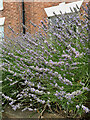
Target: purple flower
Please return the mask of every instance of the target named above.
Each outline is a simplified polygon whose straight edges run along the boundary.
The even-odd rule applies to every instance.
[[[79,109],[81,107],[78,105],[76,105],[76,108]]]
[[[88,108],[83,105],[82,104],[82,109],[87,113],[90,111],[89,108]]]

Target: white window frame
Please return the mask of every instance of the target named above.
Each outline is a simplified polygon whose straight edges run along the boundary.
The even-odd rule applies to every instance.
[[[58,6],[48,7],[48,8],[44,8],[44,9],[48,17],[53,17],[53,16],[56,16],[53,14],[53,11],[56,15],[60,15],[61,13],[60,13],[61,10],[62,14],[65,14],[65,13],[72,13],[72,11],[75,12],[74,10],[75,7],[79,13],[80,8],[84,0],[80,0],[75,2],[67,3],[66,5],[65,2],[60,3]],[[77,4],[78,8],[76,7]],[[70,8],[72,8],[70,9]],[[72,9],[72,11],[71,10]],[[78,9],[79,8],[79,9]]]
[[[0,0],[0,10],[3,10],[3,0]]]
[[[4,38],[4,25],[0,26],[0,40],[1,42]]]
[[[1,42],[4,38],[4,27],[5,17],[1,17],[3,18],[0,18],[0,40]]]
[[[48,17],[51,17],[56,16],[52,13],[55,12],[55,14],[60,15],[60,8],[65,6],[65,2],[60,3],[58,6],[56,6],[45,8],[44,9]]]
[[[75,13],[74,8],[76,8],[79,13],[80,8],[84,0],[80,0],[75,2],[67,3],[67,4],[65,2],[60,3],[58,6],[48,7],[48,8],[44,8],[44,9],[47,15],[50,18],[50,21],[52,25],[52,23],[56,23],[54,22],[56,18],[55,15],[53,14],[53,11],[56,15],[60,16],[61,15],[60,10],[62,12],[62,14],[66,14],[67,13],[67,14],[71,14],[73,10],[73,13]],[[63,22],[63,19],[62,22]],[[78,6],[78,8],[77,7]],[[71,10],[72,9],[72,11]],[[77,5],[77,6],[76,6]],[[70,9],[71,8],[71,9]]]

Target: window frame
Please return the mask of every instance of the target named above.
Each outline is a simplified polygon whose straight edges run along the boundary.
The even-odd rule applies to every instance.
[[[0,0],[0,10],[3,10],[3,0]]]
[[[0,18],[0,29],[1,27],[0,34],[1,36],[0,39],[1,42],[4,38],[4,27],[5,17],[1,17],[3,18]]]
[[[4,25],[0,26],[0,40],[1,42],[4,38]]]

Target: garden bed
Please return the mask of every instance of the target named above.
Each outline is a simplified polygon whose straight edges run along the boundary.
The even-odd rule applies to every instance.
[[[80,116],[79,118],[85,114],[87,115],[90,111],[89,106],[85,104],[88,100],[88,94],[90,90],[89,84],[88,61],[88,54],[89,50],[88,45],[88,33],[89,31],[88,26],[89,22],[89,18],[85,14],[84,17],[85,21],[80,19],[79,15],[76,13],[72,15],[67,15],[59,17],[56,14],[56,22],[53,26],[52,23],[45,26],[46,21],[41,21],[41,29],[38,25],[40,31],[33,36],[28,32],[24,35],[21,35],[16,38],[9,38],[3,42],[2,46],[3,50],[2,63],[3,61],[2,70],[2,104],[5,109],[3,116],[10,117],[27,117],[31,115],[34,110],[39,113],[35,113],[34,116],[41,118],[42,117],[55,117],[74,118],[78,119],[78,116]],[[12,108],[5,107],[7,103]],[[84,7],[86,13],[89,13]],[[63,23],[62,24],[61,19],[64,19]]]
[[[9,118],[13,120],[14,117],[14,120],[15,120],[16,117],[16,120],[20,119],[21,120],[26,118],[31,119],[32,117],[32,120],[38,118],[39,118],[40,114],[39,112],[34,112],[36,111],[31,112],[27,110],[25,112],[21,112],[21,110],[13,111],[11,107],[9,106],[7,106],[2,114],[2,120],[4,120],[5,119],[6,120],[7,117],[9,120]],[[41,118],[44,118],[44,119],[45,120],[45,118],[46,118],[50,118],[51,120],[56,119],[57,120],[61,119],[65,120],[63,119],[67,120],[68,118],[72,118],[73,120],[73,118],[69,116],[67,118],[66,116],[64,112],[64,111],[61,110],[59,113],[52,113],[44,112],[44,113]],[[90,119],[90,115],[88,114],[84,114],[81,118],[79,117],[74,118],[74,120],[76,119],[77,120],[89,120]]]
[[[23,112],[21,110],[13,111],[11,107],[9,106],[8,106],[4,109],[6,110],[2,113],[2,117],[5,118],[39,118],[40,114],[39,112],[34,112],[36,111],[31,112],[27,110]],[[59,113],[52,113],[44,112],[41,118],[66,118],[66,116],[64,112],[65,111],[60,110],[62,111],[59,111]],[[78,116],[77,119],[79,119]],[[69,117],[70,117],[70,116],[69,115]]]

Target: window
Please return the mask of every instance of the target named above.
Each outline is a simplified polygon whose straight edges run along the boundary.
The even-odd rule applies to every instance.
[[[56,6],[45,8],[44,9],[48,17],[51,17],[56,16],[52,13],[55,12],[55,14],[60,15],[60,10],[61,12],[64,6],[65,6],[65,2],[60,3],[58,6]]]
[[[0,10],[3,10],[3,0],[0,0]]]
[[[2,41],[4,37],[4,25],[5,17],[1,18],[0,19],[0,41]]]
[[[64,22],[60,15],[61,15],[60,11],[61,11],[63,15],[73,14],[74,16],[75,12],[74,8],[79,12],[81,6],[84,0],[81,0],[79,1],[68,3],[63,2],[61,3],[57,6],[56,6],[45,8],[44,9],[46,13],[48,18],[49,18],[50,22],[51,25],[56,24],[57,24],[56,20],[57,22],[57,19],[55,15],[56,13],[56,15],[60,17],[61,20],[60,21],[62,24]],[[75,25],[72,26],[74,31],[75,33],[78,29],[79,28]],[[71,10],[72,8],[72,12]],[[54,12],[55,14],[53,14]],[[51,27],[50,29],[52,29]],[[69,22],[70,24],[70,21]]]
[[[4,26],[0,26],[0,40],[1,42],[4,37]]]
[[[51,17],[56,16],[52,13],[54,12],[57,16],[58,15],[62,14],[59,12],[61,11],[62,13],[63,14],[68,13],[72,13],[73,10],[73,14],[75,12],[74,9],[74,8],[78,10],[76,11],[79,11],[82,4],[84,0],[80,0],[80,1],[73,2],[65,4],[65,2],[60,3],[58,6],[56,6],[45,8],[44,9],[48,17]],[[78,5],[78,9],[77,7]],[[77,5],[77,6],[76,7],[76,5]],[[71,9],[70,10],[70,8],[71,8]],[[71,10],[72,8],[72,11]]]

